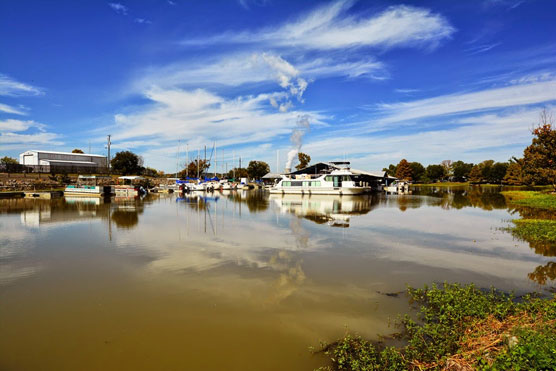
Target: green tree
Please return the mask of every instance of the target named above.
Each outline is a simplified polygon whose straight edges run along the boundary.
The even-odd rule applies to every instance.
[[[74,149],[73,148],[72,153],[83,154],[84,152],[80,149]]]
[[[410,181],[412,180],[412,173],[411,168],[407,160],[406,159],[402,159],[397,166],[396,173],[395,177],[401,180]]]
[[[509,185],[523,185],[522,159],[516,159],[511,159],[509,164],[505,175],[503,179],[503,182]]]
[[[159,177],[159,172],[155,169],[150,167],[146,167],[143,172],[144,177],[145,176],[154,177]]]
[[[524,151],[524,156],[522,165],[523,173],[523,179],[527,184],[536,185],[551,184],[556,191],[556,129],[552,115],[545,110],[541,112],[539,125],[533,131],[534,137],[531,144]]]
[[[117,153],[111,161],[111,166],[114,173],[125,175],[136,174],[141,174],[144,169],[142,165],[143,163],[141,157],[130,151],[122,151]]]
[[[442,165],[432,164],[427,166],[425,175],[431,182],[435,182],[441,180],[445,177],[445,169]]]
[[[4,157],[0,159],[0,164],[5,165],[17,165],[18,163],[19,162],[15,159],[7,156]]]
[[[311,160],[311,157],[305,153],[299,152],[298,155],[299,164],[294,167],[298,170],[300,170],[308,166]]]
[[[390,164],[388,168],[383,168],[383,172],[384,171],[390,176],[395,176],[397,168],[397,166],[393,164]]]
[[[244,177],[250,177],[246,168],[234,168],[234,169],[229,171],[227,174],[227,178],[232,179],[230,178],[234,178],[234,172],[235,174],[235,179],[241,178]]]
[[[422,164],[418,162],[410,162],[409,165],[411,169],[412,175],[412,177],[415,182],[419,182],[422,181],[423,177],[425,176],[426,170]]]
[[[479,167],[481,171],[481,174],[483,182],[490,182],[492,178],[492,174],[491,173],[493,169],[494,161],[495,160],[485,160],[479,164]]]
[[[484,181],[483,174],[480,164],[478,164],[473,166],[469,174],[469,181],[472,183],[481,183]]]
[[[188,164],[187,167],[182,170],[178,175],[180,178],[185,179],[187,176],[193,178],[197,177],[198,174],[201,179],[206,175],[206,171],[210,166],[209,162],[205,160],[201,159],[195,159]]]
[[[502,183],[503,179],[506,174],[508,166],[508,163],[495,162],[492,166],[490,170],[489,178],[488,179],[489,183],[498,184]]]
[[[260,161],[250,161],[247,170],[249,178],[254,179],[259,179],[263,177],[265,175],[270,172],[270,168],[268,164],[266,162]],[[301,162],[301,158],[300,156],[300,160]]]
[[[16,169],[20,168],[20,166],[17,160],[13,158],[6,156],[0,159],[0,165],[8,172],[13,172],[18,170]]]
[[[469,163],[465,163],[462,161],[457,161],[452,164],[453,176],[455,181],[465,181],[469,178],[469,174],[474,165],[475,164]]]

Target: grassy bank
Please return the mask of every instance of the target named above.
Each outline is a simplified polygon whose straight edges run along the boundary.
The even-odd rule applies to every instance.
[[[397,323],[400,331],[393,336],[401,345],[387,345],[383,342],[372,343],[354,335],[348,335],[333,343],[323,345],[321,352],[329,357],[330,365],[321,370],[442,370],[446,369],[461,370],[483,369],[488,370],[525,369],[529,370],[552,369],[556,366],[556,297],[544,299],[529,296],[516,300],[512,296],[492,289],[488,291],[480,290],[472,285],[445,284],[441,287],[432,286],[421,289],[408,288],[408,294],[417,311],[417,320],[408,315],[401,317]]]
[[[504,191],[506,192],[501,192],[506,198],[509,204],[513,204],[517,205],[543,209],[556,210],[556,195],[552,194],[539,192],[535,191]]]

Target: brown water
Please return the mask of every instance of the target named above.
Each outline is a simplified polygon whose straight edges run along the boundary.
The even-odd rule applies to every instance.
[[[385,294],[403,291],[408,283],[414,286],[443,281],[469,282],[521,292],[550,289],[555,250],[534,248],[503,230],[512,219],[531,211],[509,209],[497,189],[421,190],[412,195],[349,197],[271,196],[262,192],[216,193],[207,198],[152,194],[141,200],[0,200],[0,370],[286,370],[309,370],[324,364],[324,357],[310,354],[309,347],[342,336],[347,328],[368,337],[392,332],[387,322],[408,309],[407,298]]]

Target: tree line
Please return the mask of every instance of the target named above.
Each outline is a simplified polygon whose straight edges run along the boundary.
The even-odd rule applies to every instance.
[[[459,161],[444,160],[439,164],[431,164],[425,168],[420,162],[410,162],[403,158],[397,165],[391,163],[388,168],[383,169],[388,175],[397,177],[398,179],[420,183],[430,183],[446,181],[480,183],[516,185],[552,185],[556,191],[556,129],[552,114],[543,109],[540,115],[539,123],[532,131],[533,138],[531,144],[525,149],[521,158],[512,157],[508,162],[496,162],[492,160],[486,160],[476,164]]]

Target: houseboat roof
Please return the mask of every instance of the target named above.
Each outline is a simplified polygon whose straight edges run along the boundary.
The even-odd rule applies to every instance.
[[[132,180],[137,180],[146,179],[140,176],[121,176],[117,179]]]
[[[270,172],[268,173],[261,178],[264,179],[278,179],[282,178],[282,175],[278,173],[270,173]]]
[[[372,172],[351,168],[349,167],[350,162],[344,161],[339,161],[335,162],[320,162],[299,170],[286,174],[286,175],[309,174],[320,174],[331,171],[336,170],[348,170],[357,175],[363,175],[371,177],[380,178],[397,179],[394,177],[388,176],[385,171],[379,172]]]

